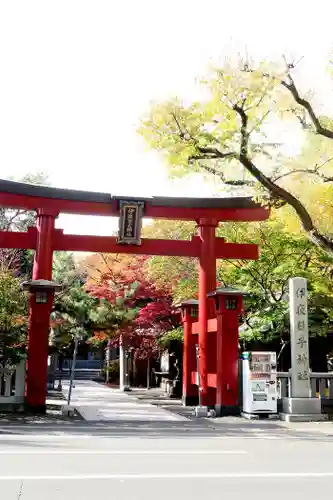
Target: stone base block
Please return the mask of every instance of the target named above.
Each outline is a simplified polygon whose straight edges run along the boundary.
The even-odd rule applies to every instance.
[[[61,412],[63,416],[72,417],[76,416],[75,415],[75,408],[73,406],[69,405],[63,405],[61,409]]]
[[[321,400],[318,398],[294,398],[282,398],[282,413],[291,414],[321,414]]]
[[[280,413],[280,420],[287,422],[317,422],[324,421],[328,420],[328,415],[326,414],[298,414]]]
[[[328,416],[322,413],[322,401],[318,398],[283,398],[282,403],[282,411],[280,414],[280,419],[287,422],[307,422],[320,421],[327,420]]]
[[[278,413],[253,413],[241,412],[241,417],[246,419],[249,420],[277,420],[280,418],[279,417]]]
[[[209,416],[208,409],[208,407],[204,406],[196,406],[194,410],[194,416],[198,418],[204,418]]]
[[[246,419],[249,420],[259,420],[260,416],[261,415],[256,414],[252,414],[244,412],[241,412],[241,417]]]

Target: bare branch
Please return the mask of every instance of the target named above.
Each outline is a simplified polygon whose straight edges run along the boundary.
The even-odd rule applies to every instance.
[[[321,233],[319,231],[314,225],[313,221],[309,213],[305,207],[297,198],[266,176],[252,161],[248,155],[248,142],[249,138],[247,129],[248,117],[242,108],[235,106],[235,110],[241,118],[241,147],[239,159],[241,163],[245,168],[275,199],[279,199],[288,204],[294,209],[298,216],[304,229],[308,235],[310,240],[319,247],[333,255],[333,241]]]
[[[254,124],[252,128],[249,132],[249,135],[251,135],[254,130],[261,125],[262,125],[265,120],[270,113],[272,111],[268,110],[262,117],[258,123]]]
[[[310,102],[306,99],[301,97],[296,86],[294,81],[291,75],[291,71],[295,66],[287,65],[287,77],[285,80],[281,80],[281,84],[290,91],[295,101],[306,110],[309,115],[312,122],[317,133],[318,134],[327,138],[333,139],[333,131],[322,125],[313,108]]]
[[[318,164],[314,167],[319,170],[320,169],[325,166],[325,165],[331,161],[333,161],[333,157],[330,158],[326,160],[321,164],[318,165]]]
[[[314,175],[318,177],[325,183],[333,182],[333,176],[327,176],[319,171],[322,168],[328,163],[333,160],[333,157],[327,160],[321,164],[317,165],[316,164],[314,168],[309,169],[303,168],[305,169],[297,169],[286,172],[272,179],[275,183],[276,182],[288,176],[295,174],[302,173],[307,174]]]
[[[245,155],[247,156],[248,152],[249,133],[247,129],[248,123],[248,117],[246,113],[243,108],[238,106],[239,105],[235,105],[233,108],[240,117],[241,119],[241,129],[240,131],[241,135],[240,156]]]
[[[206,160],[217,159],[236,158],[237,160],[238,156],[235,152],[228,152],[224,153],[220,152],[217,148],[204,147],[196,146],[197,149],[200,154],[189,157],[189,161]]]

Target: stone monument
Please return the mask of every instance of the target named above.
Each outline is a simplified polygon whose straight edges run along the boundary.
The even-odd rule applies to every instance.
[[[321,399],[311,396],[310,369],[309,364],[309,342],[308,319],[307,279],[299,277],[289,279],[290,326],[291,360],[291,397],[283,398],[282,405],[283,411],[280,416],[283,421],[315,421],[324,420],[327,416],[321,413]]]

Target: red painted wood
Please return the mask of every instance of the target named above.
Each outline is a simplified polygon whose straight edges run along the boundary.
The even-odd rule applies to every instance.
[[[36,249],[37,233],[37,228],[29,228],[28,232],[20,232],[0,231],[0,248],[9,248],[30,249]]]
[[[47,375],[48,353],[49,348],[48,343],[49,321],[52,308],[53,294],[49,296],[49,304],[36,304],[34,294],[30,298],[29,324],[28,327],[29,334],[28,349],[27,377],[26,390],[26,402],[30,409],[35,410],[39,412],[45,410],[47,391]]]
[[[216,388],[217,379],[216,374],[217,373],[208,373],[207,382],[208,380],[208,387],[212,388]]]
[[[118,216],[119,213],[115,204],[110,201],[110,204],[98,202],[88,202],[20,195],[21,194],[0,193],[1,207],[16,208],[35,210],[40,209],[50,213],[68,213],[86,215],[111,216]],[[154,206],[147,203],[144,217],[180,220],[198,220],[204,217],[221,221],[255,221],[268,219],[269,215],[269,210],[260,207],[248,209],[244,208],[213,208],[184,208],[165,206]]]
[[[41,279],[48,280],[52,279],[53,244],[54,235],[58,234],[54,231],[55,226],[55,216],[44,215],[38,215],[37,220],[37,240],[33,271],[33,279],[36,280]]]
[[[209,313],[207,294],[216,289],[216,273],[215,234],[217,222],[205,220],[201,219],[199,223],[199,230],[201,242],[200,248],[199,267],[199,291],[198,295],[199,303],[199,315],[198,319],[199,329],[199,361],[201,406],[207,406],[215,403],[210,400],[210,395],[208,392],[208,379],[209,363],[207,329],[207,325]]]
[[[30,297],[29,325],[28,330],[28,362],[26,392],[26,402],[29,407],[38,411],[44,411],[46,402],[47,384],[47,373],[48,347],[50,314],[52,309],[53,299],[53,293],[49,293],[48,302],[47,304],[36,303],[34,293]],[[34,231],[30,231],[30,236],[37,235],[36,248],[33,270],[33,280],[41,279],[48,280],[52,280],[53,242],[53,238],[56,233],[54,229],[55,223],[55,216],[43,213],[39,213],[37,219],[37,229]]]
[[[208,383],[208,387],[212,388],[216,388],[216,374],[214,373],[208,373],[207,378]],[[191,374],[191,383],[194,385],[198,384],[197,383],[197,373],[196,371],[192,371]]]
[[[196,237],[191,240],[174,240],[142,239],[142,243],[140,246],[132,245],[117,245],[117,238],[104,236],[74,235],[63,234],[61,230],[55,230],[53,238],[53,249],[56,251],[64,250],[71,251],[114,253],[123,253],[149,255],[161,255],[178,256],[199,257],[200,253],[200,238]],[[227,259],[242,259],[254,260],[258,258],[259,252],[258,246],[254,244],[247,244],[225,243],[222,238],[216,238],[216,258]],[[0,248],[13,248],[36,249],[37,233],[36,228],[30,228],[28,232],[10,232],[0,231]]]
[[[238,312],[230,310],[222,315],[221,326],[221,333],[222,352],[220,357],[222,368],[222,385],[221,387],[222,407],[237,407],[239,402],[238,399]]]
[[[196,352],[195,345],[198,339],[191,333],[193,319],[191,318],[189,308],[186,308],[183,320],[184,332],[183,357],[183,388],[182,395],[184,403],[186,404],[187,400],[198,396],[198,389],[196,385],[193,385],[191,377],[192,371],[196,369]]]
[[[208,320],[208,324],[207,329],[208,333],[211,332],[216,332],[217,330],[217,322],[216,318],[213,318]],[[196,322],[192,324],[192,334],[198,334],[199,330],[199,324],[200,323]]]
[[[221,314],[218,314],[216,321],[215,319],[217,329],[216,336],[216,356],[217,360],[216,365],[216,404],[218,407],[222,407],[223,391],[223,349],[224,345],[223,344],[222,339],[223,319]]]

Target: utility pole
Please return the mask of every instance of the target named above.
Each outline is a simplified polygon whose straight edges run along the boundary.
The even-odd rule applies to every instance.
[[[73,384],[74,383],[75,371],[76,362],[77,354],[78,347],[79,337],[77,334],[75,337],[74,345],[74,349],[72,363],[71,369],[70,380],[68,396],[67,404],[70,405],[72,392]]]

